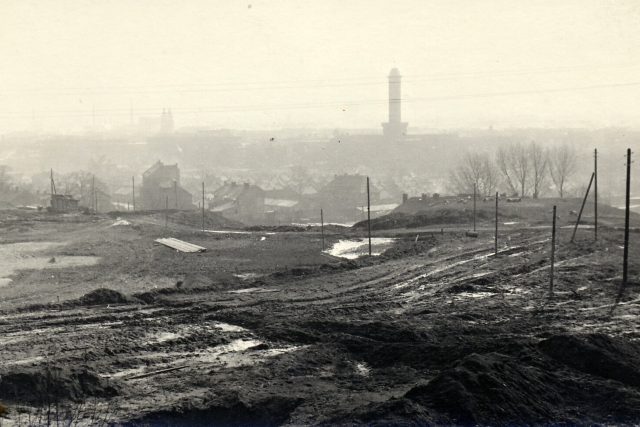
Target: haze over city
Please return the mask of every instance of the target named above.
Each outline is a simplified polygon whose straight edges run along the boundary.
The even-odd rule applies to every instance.
[[[310,128],[377,128],[385,117],[387,71],[397,66],[403,74],[404,116],[413,128],[434,129],[533,127],[573,127],[640,126],[637,113],[640,109],[640,5],[635,1],[462,1],[258,1],[236,2],[194,0],[186,2],[149,0],[104,2],[64,0],[46,1],[2,0],[0,8],[0,133],[29,130],[70,132],[92,127],[111,129],[171,107],[178,126],[247,129]]]

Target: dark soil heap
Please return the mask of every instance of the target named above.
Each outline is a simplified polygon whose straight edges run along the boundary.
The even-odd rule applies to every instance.
[[[556,335],[539,343],[539,347],[547,355],[579,371],[596,376],[618,381],[631,386],[640,387],[640,344],[600,334],[589,334],[582,339],[571,335]]]
[[[106,288],[99,288],[84,295],[78,300],[81,305],[93,305],[116,304],[125,304],[135,302],[137,301],[133,298],[129,297],[117,291]]]
[[[80,401],[90,397],[112,397],[118,394],[117,390],[114,385],[87,369],[63,367],[46,367],[40,366],[32,369],[27,369],[16,372],[2,373],[0,381],[0,398],[8,402],[26,402],[40,406],[66,400]]]
[[[267,427],[280,425],[286,421],[293,410],[301,403],[302,399],[279,396],[273,396],[251,403],[244,402],[237,396],[229,396],[222,398],[217,398],[200,407],[187,406],[150,413],[139,419],[123,424],[129,426],[143,425],[164,426],[260,426]]]
[[[472,354],[462,359],[453,367],[442,372],[427,384],[415,387],[405,395],[409,399],[447,415],[455,422],[465,424],[486,423],[493,424],[510,420],[528,424],[557,419],[554,415],[554,409],[564,398],[557,390],[558,380],[552,375],[530,366],[522,365],[512,358],[496,353]]]

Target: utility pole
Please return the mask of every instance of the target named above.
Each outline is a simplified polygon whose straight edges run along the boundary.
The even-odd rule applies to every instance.
[[[556,205],[554,205],[553,208],[552,232],[552,244],[551,253],[550,276],[550,298],[553,297],[554,287],[554,277],[555,255],[555,251],[556,243],[555,245],[556,237]]]
[[[574,241],[575,237],[581,218],[585,204],[593,182],[595,176],[595,172],[593,172],[590,179],[589,184],[584,196],[583,200],[574,229],[571,240],[572,244]]]
[[[368,221],[367,219],[368,231],[368,244],[369,256],[373,255],[372,254],[371,232],[370,213],[370,181],[368,176],[367,179],[367,215]]]
[[[51,169],[50,175],[50,179],[51,195],[54,196],[52,195],[56,194],[55,192],[55,187],[53,175],[53,170]]]
[[[135,178],[136,177],[132,176],[132,201],[133,211],[135,211]]]
[[[627,148],[626,179],[625,211],[624,249],[623,256],[623,275],[622,280],[615,303],[612,307],[609,314],[612,315],[617,305],[621,300],[624,294],[628,280],[628,264],[629,242],[629,226],[630,204],[630,185],[631,163],[631,149]]]
[[[320,211],[321,221],[321,228],[322,246],[322,251],[326,250],[325,249],[324,229],[323,213],[323,210],[321,207]]]
[[[205,229],[205,185],[203,180],[202,185],[202,230],[204,233]]]
[[[598,241],[597,240],[598,236],[598,179],[597,181],[598,175],[598,165],[597,167],[598,154],[597,149],[594,149],[594,240]]]
[[[496,192],[495,197],[495,226],[494,245],[495,255],[497,258],[498,252],[498,204],[499,196],[498,192]]]
[[[166,195],[165,204],[165,229],[169,228],[168,227],[168,207],[169,199],[168,195]]]
[[[92,183],[91,202],[91,206],[95,213],[96,210],[95,207],[95,175],[92,175]]]
[[[476,229],[476,201],[477,185],[478,184],[474,183],[473,194],[473,230],[475,233]]]
[[[630,205],[630,186],[631,164],[631,150],[629,147],[627,150],[627,160],[626,189],[625,212],[625,221],[624,242],[623,265],[623,278],[622,289],[626,288],[627,283],[628,279],[628,265],[629,243],[629,227]]]
[[[178,195],[177,184],[177,180],[174,180],[174,188],[175,206],[176,211],[178,208]]]

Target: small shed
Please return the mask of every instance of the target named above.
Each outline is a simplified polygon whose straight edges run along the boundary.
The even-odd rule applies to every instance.
[[[75,199],[70,195],[52,194],[51,197],[51,203],[50,210],[56,212],[65,212],[74,211],[78,210],[79,206],[79,200]]]

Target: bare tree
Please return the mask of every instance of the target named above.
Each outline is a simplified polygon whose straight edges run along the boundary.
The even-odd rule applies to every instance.
[[[541,189],[544,185],[547,179],[548,157],[547,151],[541,146],[534,141],[533,141],[528,145],[529,159],[531,164],[532,180],[531,178],[532,186],[532,198],[537,199],[540,195]]]
[[[472,193],[475,184],[478,194],[486,196],[493,194],[497,186],[498,178],[498,174],[495,165],[487,154],[483,153],[466,153],[460,165],[456,169],[452,171],[450,180],[452,189],[459,193]]]
[[[576,171],[577,165],[577,156],[575,148],[572,145],[564,144],[554,148],[550,151],[549,160],[549,166],[551,177],[554,183],[560,197],[564,197],[566,183]]]
[[[526,146],[520,143],[513,143],[507,146],[503,146],[499,148],[496,154],[496,162],[505,182],[512,192],[518,192],[521,196],[525,196],[527,191],[530,177],[530,169],[529,154]]]

